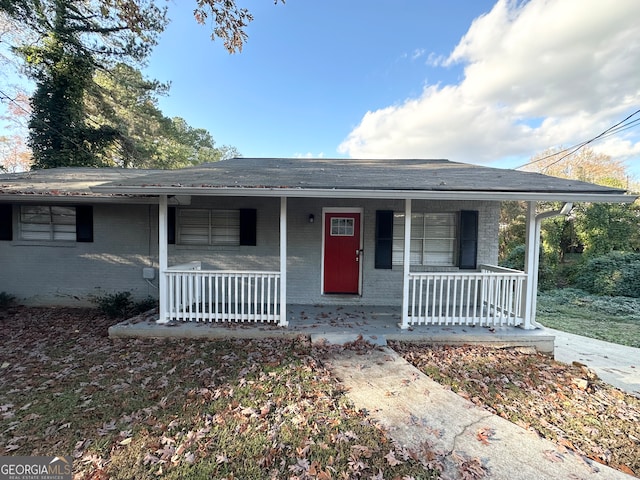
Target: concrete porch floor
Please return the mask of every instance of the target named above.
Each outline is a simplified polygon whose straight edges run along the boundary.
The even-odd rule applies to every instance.
[[[449,345],[478,344],[500,347],[531,347],[544,354],[553,355],[555,335],[545,329],[525,330],[518,327],[444,326],[416,326],[403,330],[398,325],[401,321],[399,307],[383,306],[289,305],[287,309],[289,327],[280,327],[267,324],[243,323],[174,322],[167,324],[156,324],[157,313],[151,312],[122,322],[109,328],[109,336],[113,338],[206,338],[210,339],[231,338],[273,338],[309,336],[313,342],[323,340],[329,343],[345,343],[356,340],[360,336],[374,344],[385,345],[388,340],[423,342],[430,344],[445,344]]]

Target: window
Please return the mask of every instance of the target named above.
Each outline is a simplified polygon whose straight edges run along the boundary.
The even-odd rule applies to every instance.
[[[412,213],[410,252],[410,265],[452,266],[456,266],[457,236],[457,213]],[[393,239],[393,265],[402,265],[403,261],[404,233],[404,214],[394,212]]]
[[[354,236],[354,218],[339,218],[335,217],[331,219],[331,236]]]
[[[184,245],[210,245],[215,246],[236,245],[240,245],[240,210],[196,209],[181,209],[177,210],[176,226],[177,228],[177,243]]]
[[[25,240],[68,241],[76,241],[76,208],[63,206],[26,206],[24,205],[20,207],[20,239]]]

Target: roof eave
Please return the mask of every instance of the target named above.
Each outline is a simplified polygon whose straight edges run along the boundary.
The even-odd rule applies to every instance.
[[[516,191],[466,191],[444,190],[375,190],[353,189],[320,189],[286,188],[203,187],[161,186],[148,187],[132,186],[98,186],[92,188],[93,191],[103,193],[114,193],[130,195],[181,195],[204,196],[283,197],[312,198],[345,198],[360,199],[364,198],[381,199],[413,199],[436,200],[473,200],[506,201],[511,200],[532,201],[598,202],[607,203],[633,203],[637,196],[622,193],[588,192],[538,192]]]
[[[85,203],[100,204],[98,203],[111,204],[115,203],[124,204],[157,204],[157,194],[139,196],[141,195],[120,195],[116,194],[108,195],[74,194],[68,195],[52,194],[43,192],[41,193],[31,193],[27,194],[17,193],[4,193],[0,194],[0,201],[14,201],[34,203],[40,203],[44,202],[49,203],[72,204]]]

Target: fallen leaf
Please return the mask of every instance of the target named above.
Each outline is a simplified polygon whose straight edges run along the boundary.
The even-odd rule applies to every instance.
[[[563,462],[564,460],[563,456],[558,452],[553,450],[545,450],[543,453],[546,459],[547,459],[552,462],[557,463]]]
[[[489,440],[495,435],[495,431],[493,429],[486,427],[479,429],[476,433],[476,438],[484,445],[490,445],[490,444]]]
[[[386,455],[384,457],[389,465],[391,466],[395,466],[399,465],[403,463],[401,460],[396,459],[395,455],[393,451],[388,451],[390,452]]]

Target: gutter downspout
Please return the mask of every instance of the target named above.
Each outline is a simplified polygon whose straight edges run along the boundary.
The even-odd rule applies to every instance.
[[[531,279],[533,285],[531,291],[533,293],[531,298],[529,315],[528,316],[530,324],[532,328],[541,328],[541,326],[536,320],[537,298],[538,278],[540,254],[541,232],[541,224],[542,220],[553,217],[562,215],[567,216],[573,208],[573,202],[565,202],[563,206],[560,210],[549,211],[540,213],[535,216],[535,227],[533,251],[533,267],[532,271],[534,274]]]

